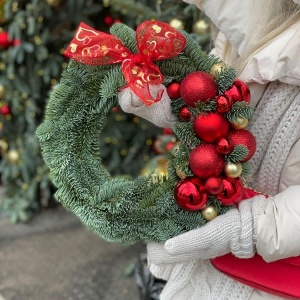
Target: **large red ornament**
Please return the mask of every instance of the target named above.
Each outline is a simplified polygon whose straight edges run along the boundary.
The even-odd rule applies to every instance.
[[[9,106],[5,105],[1,107],[0,110],[0,114],[4,116],[9,115],[11,111]]]
[[[173,100],[177,99],[181,97],[180,90],[180,84],[176,82],[172,82],[172,83],[168,85],[166,89],[167,89],[168,96]]]
[[[190,121],[190,120],[192,116],[191,111],[190,113],[189,109],[185,106],[181,108],[179,112],[179,115],[180,119],[186,122]]]
[[[215,195],[221,193],[223,190],[223,182],[221,178],[219,177],[211,177],[207,179],[205,183],[205,188],[208,193],[211,194]]]
[[[233,85],[237,87],[241,96],[241,100],[246,102],[249,103],[250,101],[251,95],[249,87],[242,81],[238,79],[236,79],[233,84]]]
[[[216,148],[218,152],[225,155],[230,153],[233,149],[233,148],[232,144],[227,140],[229,139],[223,138],[222,138],[217,141]]]
[[[213,144],[209,144],[203,143],[193,149],[190,153],[189,160],[189,164],[190,168],[194,174],[198,177],[202,178],[206,178],[214,176],[218,176],[222,171],[225,165],[224,157],[216,150],[216,146]]]
[[[245,162],[252,158],[256,150],[256,140],[254,136],[250,131],[243,129],[239,130],[233,129],[228,133],[228,139],[229,141],[232,145],[234,147],[238,145],[242,145],[246,147],[249,151],[249,153],[246,158],[241,161],[241,162]]]
[[[4,31],[2,32],[0,32],[0,47],[4,48],[5,49],[6,49],[14,43],[9,39],[9,37],[8,32]]]
[[[194,130],[197,136],[203,141],[210,143],[214,142],[223,137],[226,137],[230,128],[230,124],[228,120],[222,114],[213,112],[212,113],[202,114],[194,118],[193,127]]]
[[[205,102],[210,99],[216,98],[218,92],[218,88],[216,82],[210,74],[201,71],[197,71],[187,75],[182,81],[180,88],[181,96],[183,100],[187,105],[191,107],[195,107],[195,104],[200,101],[201,102]]]
[[[224,205],[231,205],[241,201],[243,193],[243,188],[241,180],[227,177],[222,179],[223,185],[223,191],[217,195],[217,197],[221,202]]]
[[[230,111],[232,107],[232,99],[228,97],[225,95],[221,95],[216,98],[217,106],[217,111],[220,113],[226,113]]]
[[[202,209],[205,205],[208,197],[205,191],[203,183],[199,178],[194,177],[190,177],[182,180],[178,182],[175,188],[174,195],[176,201],[179,206],[183,209],[189,211],[198,211]]]

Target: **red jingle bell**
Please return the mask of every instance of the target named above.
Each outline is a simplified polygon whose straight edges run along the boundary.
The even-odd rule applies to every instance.
[[[207,202],[208,197],[206,193],[204,188],[203,183],[199,178],[194,177],[190,177],[182,180],[178,182],[175,188],[174,193],[175,200],[180,207],[185,210],[190,211],[199,211],[204,207]]]
[[[205,183],[205,188],[208,193],[211,194],[215,195],[221,193],[223,190],[223,182],[221,178],[219,177],[211,177],[207,179]]]
[[[189,74],[182,80],[180,87],[180,91],[182,99],[186,104],[191,107],[195,107],[197,102],[206,102],[207,100],[215,98],[217,96],[218,90],[217,84],[211,75],[205,72],[200,71],[196,71]]]
[[[238,145],[242,145],[246,147],[249,151],[249,152],[246,158],[241,161],[241,162],[245,162],[252,158],[256,150],[256,140],[254,136],[250,131],[243,129],[238,130],[234,129],[233,129],[229,131],[228,135],[228,139],[229,141],[232,145],[234,147]]]
[[[216,146],[213,144],[209,144],[203,143],[195,148],[190,152],[189,161],[189,166],[193,173],[198,177],[202,178],[206,178],[210,177],[217,176],[223,171],[225,164],[224,157],[216,150]]]
[[[186,122],[189,122],[192,116],[191,111],[190,113],[189,109],[185,106],[181,108],[179,112],[179,115],[180,119]]]
[[[217,195],[218,200],[220,200],[222,204],[227,206],[232,205],[241,201],[243,193],[243,187],[240,179],[228,178],[227,177],[222,179],[223,187],[223,191]]]
[[[237,87],[241,96],[242,101],[244,101],[248,103],[250,102],[251,96],[250,90],[248,86],[242,81],[238,79],[236,79],[233,84],[233,85]]]
[[[233,147],[231,143],[225,138],[222,138],[217,141],[216,148],[218,152],[225,155],[230,153],[233,149]]]
[[[167,89],[168,96],[173,100],[177,99],[181,97],[180,90],[180,84],[176,82],[172,82],[172,83],[168,85],[166,89]]]
[[[213,113],[202,114],[194,118],[193,127],[194,130],[197,136],[203,141],[210,143],[214,142],[223,137],[226,137],[230,128],[230,124],[226,117],[219,113],[211,112]]]
[[[221,95],[216,98],[217,105],[217,109],[216,110],[220,113],[226,113],[230,111],[232,107],[232,99],[228,97],[225,95]]]

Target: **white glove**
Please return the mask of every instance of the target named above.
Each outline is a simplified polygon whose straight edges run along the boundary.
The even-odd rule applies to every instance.
[[[233,209],[224,214],[217,217],[200,228],[195,229],[168,240],[164,244],[150,243],[147,246],[149,262],[155,265],[175,264],[188,262],[194,260],[215,258],[216,257],[231,253],[240,258],[249,258],[253,256],[255,252],[255,247],[257,239],[257,231],[256,226],[258,217],[264,210],[267,204],[267,200],[264,196],[260,195],[247,200],[239,202],[239,209]]]
[[[170,128],[176,121],[176,117],[171,112],[171,100],[168,95],[166,89],[165,85],[159,84],[161,85],[150,85],[150,92],[151,96],[155,97],[158,91],[162,89],[164,90],[161,100],[155,103],[150,106],[146,106],[130,88],[128,87],[120,91],[118,94],[119,103],[123,111],[125,112],[134,114],[149,121],[155,125],[159,127],[166,128]]]

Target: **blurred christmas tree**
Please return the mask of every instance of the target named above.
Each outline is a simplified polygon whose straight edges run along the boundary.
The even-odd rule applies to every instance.
[[[41,208],[51,206],[54,202],[53,197],[54,189],[49,178],[48,169],[45,165],[40,153],[40,148],[35,133],[37,126],[41,123],[49,93],[55,86],[63,69],[68,65],[62,53],[73,36],[75,30],[81,21],[86,23],[99,30],[107,32],[114,22],[123,22],[133,28],[146,19],[158,19],[169,23],[178,29],[183,29],[193,34],[195,38],[207,51],[210,46],[208,23],[195,7],[185,4],[180,0],[153,1],[115,0],[46,0],[0,0],[0,151],[1,157],[0,170],[2,182],[5,187],[5,198],[0,204],[0,210],[11,217],[14,222],[28,220],[34,212]],[[131,176],[137,176],[147,161],[157,153],[162,153],[160,148],[165,146],[160,140],[170,140],[162,137],[163,131],[146,121],[132,115],[124,114],[118,107],[109,116],[106,129],[101,139],[103,160],[110,172],[114,175],[125,174]]]

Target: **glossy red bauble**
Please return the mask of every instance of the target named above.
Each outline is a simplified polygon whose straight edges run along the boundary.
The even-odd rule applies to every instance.
[[[167,89],[168,97],[169,95],[170,99],[177,99],[181,97],[180,90],[180,84],[176,82],[172,82],[172,83],[168,85],[166,89]]]
[[[202,209],[205,205],[208,197],[206,193],[204,188],[203,183],[199,178],[194,177],[190,177],[182,180],[178,182],[175,188],[174,193],[175,200],[180,207],[185,210],[190,211],[197,211]]]
[[[221,95],[216,98],[217,108],[216,110],[220,113],[226,113],[230,111],[232,107],[232,102],[231,98],[230,98],[225,95]]]
[[[4,31],[2,32],[0,32],[0,48],[2,48],[6,49],[14,43],[9,39],[9,37],[8,32]]]
[[[225,90],[224,95],[229,99],[230,99],[231,102],[234,103],[238,101],[242,101],[242,98],[238,88],[234,85],[232,85],[232,87],[226,91]]]
[[[254,136],[250,131],[243,129],[239,130],[233,129],[229,131],[228,135],[228,139],[229,141],[232,145],[234,147],[238,145],[242,145],[246,147],[249,151],[249,152],[246,158],[241,161],[241,162],[245,162],[252,158],[256,150],[256,140]]]
[[[190,120],[192,116],[192,115],[188,108],[184,106],[184,107],[181,108],[179,112],[179,115],[180,119],[186,122],[190,121]]]
[[[233,149],[233,148],[232,144],[227,140],[229,139],[223,138],[222,138],[218,140],[216,144],[216,148],[218,152],[225,155],[230,153]]]
[[[211,194],[215,195],[221,193],[223,190],[223,182],[221,178],[219,177],[211,177],[207,179],[205,183],[205,188],[208,193]]]
[[[225,163],[223,155],[217,152],[215,144],[209,144],[203,143],[195,148],[190,152],[189,161],[189,166],[192,171],[197,177],[204,178],[208,178],[214,176],[218,176],[223,170]]]
[[[249,87],[242,81],[238,79],[236,79],[233,84],[233,85],[237,87],[241,96],[241,100],[246,102],[249,103],[251,98],[251,95]]]
[[[187,105],[191,107],[195,107],[195,104],[200,101],[201,102],[205,102],[210,99],[216,98],[218,92],[218,88],[216,82],[210,74],[201,71],[197,71],[187,75],[181,82],[180,90],[181,96],[183,100]]]
[[[1,107],[0,110],[0,114],[4,116],[9,115],[11,112],[10,107],[6,105],[5,105]]]
[[[203,141],[210,143],[214,142],[223,137],[226,137],[230,128],[230,124],[226,117],[223,115],[219,113],[211,112],[213,113],[202,114],[194,118],[193,127],[194,130],[197,136]]]
[[[223,187],[223,191],[217,195],[217,197],[221,202],[222,204],[227,206],[230,205],[234,204],[240,201],[241,201],[243,193],[243,188],[242,183],[239,179],[229,178],[228,179],[227,177],[222,179]]]

